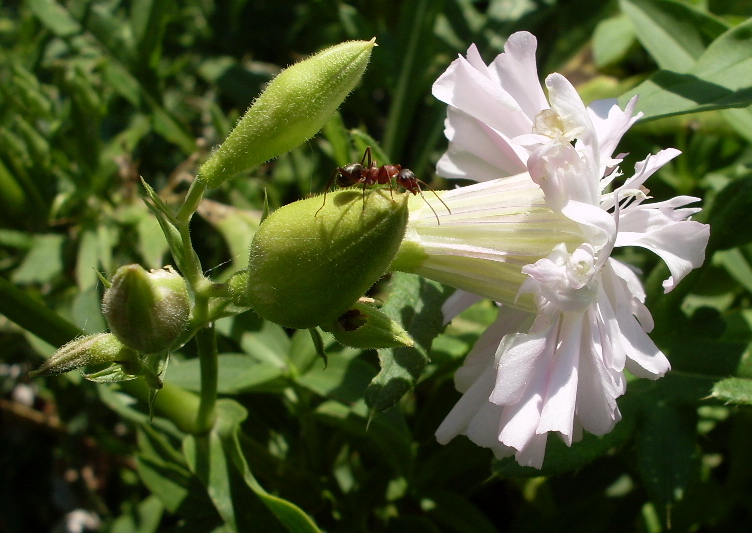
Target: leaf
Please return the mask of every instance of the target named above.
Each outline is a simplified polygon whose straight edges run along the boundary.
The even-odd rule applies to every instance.
[[[328,357],[326,352],[324,343],[321,332],[318,328],[309,328],[308,331],[314,347],[316,355],[321,358],[324,363],[325,369],[328,365]]]
[[[351,404],[363,398],[363,392],[374,377],[375,371],[373,367],[356,356],[357,352],[352,351],[349,356],[342,354],[333,355],[330,359],[329,365],[324,371],[315,366],[297,379],[297,383],[323,397],[336,400],[345,404]]]
[[[415,347],[379,350],[381,370],[368,387],[365,396],[368,406],[376,413],[384,411],[397,403],[416,383],[428,361],[428,354],[433,340],[443,329],[443,316],[441,312],[441,306],[451,291],[438,283],[404,273],[397,273],[392,276],[387,302],[381,310],[388,316],[399,323],[411,336],[415,342]]]
[[[727,378],[717,382],[713,387],[712,396],[717,399],[729,403],[747,405],[752,405],[752,379],[738,378]]]
[[[711,35],[711,40],[717,37],[729,28],[721,21],[688,5],[678,2],[663,0],[620,0],[620,8],[630,18],[636,37],[662,69],[678,72],[688,72],[706,49],[704,36]]]
[[[146,486],[161,502],[168,511],[179,515],[197,525],[204,524],[208,532],[221,521],[204,488],[197,477],[191,473],[183,457],[164,436],[153,429],[148,424],[138,428],[139,451],[136,456],[136,465],[140,478]]]
[[[114,363],[104,369],[96,372],[89,373],[81,372],[84,378],[90,381],[98,383],[113,383],[132,380],[137,378],[138,375],[129,374],[124,370],[123,366],[117,363]]]
[[[245,354],[237,354],[223,353],[218,356],[218,393],[223,394],[236,394],[248,392],[279,392],[285,385],[287,381],[279,379],[284,376],[279,366],[264,361],[260,361]],[[169,381],[174,384],[191,391],[200,391],[201,387],[200,378],[200,359],[192,359],[187,361],[173,362],[170,368]]]
[[[633,95],[640,95],[636,109],[646,114],[642,120],[650,120],[674,115],[734,107],[746,107],[752,103],[752,56],[749,52],[752,47],[752,18],[726,32],[713,42],[687,73],[679,73],[661,69],[645,81],[619,98],[619,102],[624,106]]]
[[[240,424],[248,414],[242,406],[229,400],[218,400],[216,407],[216,420],[214,428],[208,434],[200,436],[188,436],[183,444],[183,451],[190,468],[203,483],[215,507],[231,531],[254,532],[318,531],[314,524],[300,509],[283,499],[267,494],[254,479],[240,451],[237,438]]]
[[[479,508],[467,499],[451,491],[436,491],[427,493],[425,497],[433,504],[427,511],[428,516],[440,524],[454,531],[471,531],[475,533],[494,533],[498,531],[494,525]]]
[[[146,192],[146,196],[150,201],[144,200],[148,208],[157,219],[164,235],[166,239],[176,265],[181,272],[186,272],[186,254],[179,228],[177,227],[175,219],[170,209],[151,186],[142,178],[141,180]],[[187,253],[195,253],[191,249]]]
[[[712,228],[707,251],[708,255],[717,250],[723,250],[743,245],[752,242],[752,233],[747,231],[740,231],[740,228],[747,228],[752,227],[752,177],[748,176],[732,181],[717,194],[708,217],[708,222]]]
[[[50,234],[39,234],[34,236],[34,243],[22,262],[12,275],[13,282],[17,284],[36,283],[48,283],[62,273],[63,267],[62,255],[65,239],[64,235]]]
[[[595,64],[599,68],[617,63],[624,58],[631,47],[635,39],[635,30],[628,18],[624,15],[619,15],[601,21],[596,28],[593,37],[593,52]]]
[[[157,496],[151,495],[142,501],[134,508],[114,520],[108,530],[111,533],[158,533],[164,508]]]
[[[403,476],[410,476],[414,469],[415,455],[413,448],[413,440],[402,413],[397,409],[390,410],[372,420],[368,419],[369,414],[365,404],[361,401],[349,406],[336,401],[326,401],[316,408],[315,417],[322,422],[346,431],[354,435],[367,438],[378,448],[384,459],[396,472]]]
[[[29,0],[27,3],[29,7],[45,26],[57,36],[64,37],[79,33],[83,30],[77,20],[61,5],[53,0]]]
[[[644,484],[651,498],[665,504],[676,502],[682,500],[688,486],[698,476],[698,464],[695,438],[696,416],[692,408],[680,409],[658,401],[650,401],[645,404],[644,414],[645,418],[639,429],[637,441],[638,463]]]

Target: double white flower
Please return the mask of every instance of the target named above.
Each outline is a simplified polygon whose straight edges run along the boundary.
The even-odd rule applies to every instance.
[[[667,292],[692,269],[702,265],[710,227],[687,219],[700,209],[683,207],[699,199],[684,195],[665,202],[648,203],[648,190],[642,186],[649,176],[680,153],[677,149],[664,150],[635,165],[635,174],[617,187],[612,187],[622,156],[612,156],[619,140],[640,115],[633,116],[634,100],[622,111],[614,101],[598,101],[586,107],[572,85],[558,73],[547,77],[548,100],[539,84],[535,59],[536,39],[522,31],[511,36],[502,53],[487,67],[474,45],[434,83],[433,94],[449,105],[445,131],[450,143],[436,170],[442,176],[481,182],[440,194],[452,213],[440,213],[440,225],[429,208],[417,203],[411,211],[407,240],[395,265],[504,304],[495,323],[485,331],[454,378],[462,397],[437,430],[437,439],[444,444],[460,433],[502,457],[514,454],[519,464],[542,467],[548,433],[557,432],[567,445],[580,439],[583,430],[599,435],[609,432],[621,417],[616,401],[626,390],[624,369],[637,376],[656,379],[671,369],[668,360],[647,335],[653,325],[640,281],[631,268],[610,256],[616,246],[642,246],[662,257],[672,274],[663,284]],[[444,309],[448,320],[473,298],[460,291]],[[443,207],[433,199],[432,204],[438,212]]]

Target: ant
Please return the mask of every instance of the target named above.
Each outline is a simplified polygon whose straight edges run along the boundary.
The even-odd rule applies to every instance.
[[[435,216],[440,225],[439,217],[433,207],[425,199],[420,184],[432,191],[451,215],[451,210],[438,194],[423,181],[417,178],[411,170],[398,165],[385,165],[379,166],[372,158],[371,146],[367,146],[360,163],[353,163],[337,168],[328,183],[324,192],[324,203],[315,215],[322,209],[326,201],[326,194],[336,178],[338,186],[343,187],[359,184],[363,184],[363,200],[365,201],[365,188],[378,184],[384,185],[389,183],[390,193],[393,199],[392,179],[395,179],[397,185],[402,187],[414,195],[420,194]]]

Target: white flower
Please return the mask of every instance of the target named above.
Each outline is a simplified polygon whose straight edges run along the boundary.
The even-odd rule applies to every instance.
[[[414,203],[408,233],[412,271],[505,304],[495,324],[483,334],[456,375],[454,382],[463,395],[437,431],[437,439],[444,444],[460,433],[501,457],[514,454],[519,464],[542,467],[548,433],[556,433],[569,445],[580,438],[583,430],[600,435],[609,432],[621,417],[615,400],[625,392],[624,369],[640,377],[659,378],[670,369],[669,362],[647,335],[653,326],[642,286],[632,269],[610,256],[615,247],[639,245],[656,253],[667,263],[672,276],[663,283],[667,292],[692,269],[702,265],[709,227],[687,219],[700,209],[683,207],[699,199],[686,196],[652,204],[643,185],[649,176],[680,153],[674,149],[664,150],[635,165],[635,174],[614,188],[622,156],[613,156],[618,141],[639,116],[633,114],[635,99],[622,111],[614,101],[595,102],[586,108],[573,86],[560,74],[547,76],[548,101],[538,81],[535,60],[536,41],[532,35],[522,32],[511,35],[502,54],[486,67],[474,46],[447,69],[434,85],[434,95],[449,104],[446,133],[451,144],[436,168],[440,175],[484,182],[441,194],[451,210],[429,228],[427,208]],[[504,226],[508,198],[500,191],[525,190],[526,200],[513,208],[515,223],[524,221],[523,202],[540,217],[529,228],[523,223]],[[494,263],[502,263],[510,270],[503,276],[482,274],[500,270]],[[463,195],[470,200],[455,212],[455,198]],[[532,238],[547,225],[551,234]],[[446,307],[453,315],[459,311],[452,301]],[[526,255],[522,242],[535,242]],[[532,297],[535,314],[527,312]]]

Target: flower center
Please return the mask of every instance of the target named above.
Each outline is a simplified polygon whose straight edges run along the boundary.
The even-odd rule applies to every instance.
[[[579,126],[567,116],[563,116],[553,109],[545,109],[536,115],[533,126],[533,133],[539,134],[550,138],[558,142],[568,143],[575,139],[581,133],[583,128]]]

